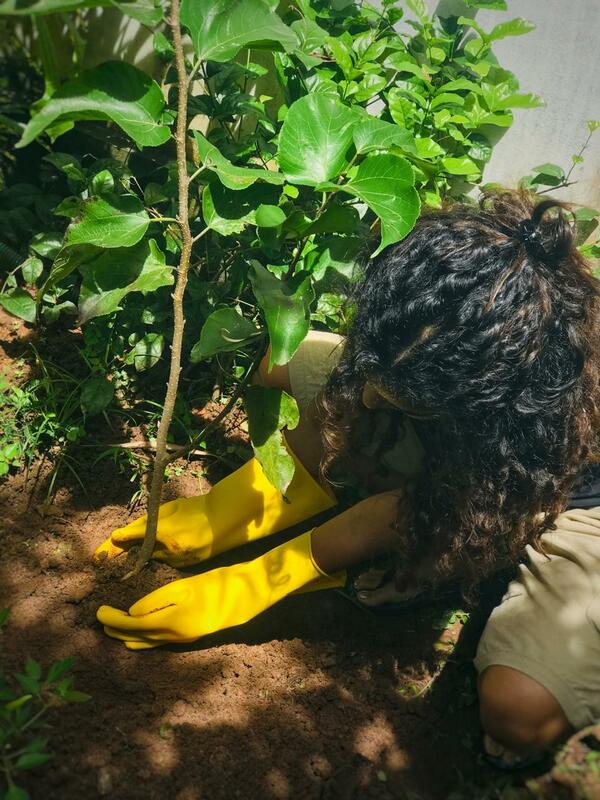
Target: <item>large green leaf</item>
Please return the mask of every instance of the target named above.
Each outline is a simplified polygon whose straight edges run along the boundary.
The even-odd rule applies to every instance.
[[[21,288],[17,287],[4,293],[0,294],[0,306],[13,315],[23,319],[28,322],[35,322],[36,318],[36,305],[34,300],[28,292]]]
[[[154,240],[143,240],[133,247],[108,250],[104,252],[91,262],[80,268],[83,278],[79,298],[79,311],[81,324],[95,317],[108,314],[118,309],[121,301],[129,293],[134,291],[151,292],[163,286],[171,285],[174,279],[172,269],[166,265],[164,256]]]
[[[381,243],[373,254],[374,257],[385,247],[398,241],[408,234],[413,227],[419,214],[420,208],[419,197],[414,187],[414,173],[408,161],[397,155],[372,155],[360,164],[356,173],[347,183],[342,184],[339,188],[360,198],[370,207],[381,220]]]
[[[122,128],[136,143],[139,147],[160,145],[167,141],[170,135],[169,128],[161,124],[161,117],[164,105],[163,95],[158,84],[142,71],[127,63],[112,61],[83,72],[78,77],[66,82],[54,93],[27,125],[17,146],[22,147],[28,144],[59,119],[72,120],[111,120]]]
[[[129,247],[137,243],[144,236],[150,221],[141,201],[135,195],[120,195],[108,194],[91,200],[83,205],[81,219],[71,224],[67,230],[65,244],[70,245],[89,244],[104,248],[114,248]]]
[[[243,190],[258,181],[274,184],[284,184],[285,178],[281,173],[260,168],[239,167],[234,165],[211,143],[199,131],[193,131],[199,155],[203,165],[216,172],[222,183],[227,187],[234,190]]]
[[[85,415],[90,416],[94,416],[100,413],[108,407],[114,397],[115,387],[113,383],[104,376],[93,376],[83,384],[80,395],[80,405]]]
[[[248,417],[249,432],[255,454],[270,482],[284,494],[293,479],[295,468],[294,461],[284,444],[282,428],[293,429],[299,424],[299,412],[295,399],[282,390],[264,387],[255,386],[245,390],[244,401]]]
[[[255,260],[248,274],[259,306],[265,317],[271,344],[271,351],[269,369],[275,364],[287,364],[308,332],[310,319],[310,304],[315,299],[309,276],[302,272],[288,280],[280,280]]]
[[[257,335],[258,331],[252,323],[233,308],[222,308],[211,313],[207,318],[202,328],[199,341],[194,345],[190,354],[191,363],[197,363],[220,352],[232,352],[238,349],[251,338]]]
[[[447,173],[454,175],[468,175],[471,179],[478,176],[480,172],[479,168],[476,163],[466,156],[460,157],[447,157],[442,160],[442,166]]]
[[[344,105],[339,98],[320,93],[305,95],[290,106],[286,116],[279,136],[279,160],[280,166],[290,182],[312,186],[324,181],[337,177],[349,163],[348,152],[352,144],[353,128],[360,119],[357,112]]]
[[[276,13],[278,0],[184,0],[181,4],[181,22],[189,30],[198,59],[224,62],[230,60],[245,46],[264,47],[274,50],[295,50],[300,44],[294,32],[283,23]]]
[[[111,0],[4,0],[4,2],[0,2],[0,15],[12,15],[47,14],[74,11],[79,9],[112,5]]]
[[[358,153],[364,153],[379,149],[384,150],[394,145],[416,154],[415,140],[411,132],[397,125],[374,118],[362,120],[353,130],[353,141]]]
[[[522,18],[516,18],[496,25],[486,36],[487,41],[490,42],[512,36],[518,36],[526,34],[535,29],[536,25]]]

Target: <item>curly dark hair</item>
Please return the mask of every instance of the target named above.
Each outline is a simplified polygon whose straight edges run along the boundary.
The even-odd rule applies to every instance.
[[[414,490],[404,556],[410,565],[433,556],[440,575],[458,571],[471,585],[503,564],[520,560],[528,543],[540,549],[540,538],[566,506],[569,492],[583,463],[596,454],[600,368],[598,312],[599,283],[574,245],[574,232],[567,206],[553,199],[538,200],[529,193],[503,190],[484,194],[478,207],[460,204],[423,215],[408,238],[382,252],[368,267],[355,292],[355,314],[341,357],[320,398],[325,455],[321,466],[323,474],[348,451],[361,409],[362,388],[369,382],[397,400],[407,415],[424,418],[411,420],[425,448],[425,464]],[[401,411],[395,415],[399,426],[407,417]]]

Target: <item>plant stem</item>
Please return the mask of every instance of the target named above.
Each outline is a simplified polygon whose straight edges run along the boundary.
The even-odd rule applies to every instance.
[[[138,574],[151,556],[155,546],[159,512],[165,468],[169,462],[167,450],[167,439],[175,405],[181,368],[181,358],[184,324],[183,301],[187,280],[193,242],[189,222],[189,182],[186,157],[187,113],[187,100],[190,81],[186,71],[180,24],[180,9],[179,0],[172,0],[169,23],[172,33],[178,84],[178,112],[175,138],[178,179],[178,210],[177,221],[181,232],[182,244],[175,288],[172,296],[174,322],[169,375],[164,405],[157,433],[156,450],[148,500],[146,533],[135,566],[126,578]]]
[[[182,446],[168,456],[168,463],[169,463],[187,455],[195,449],[197,444],[227,416],[243,393],[249,382],[264,353],[264,348],[259,347],[255,356],[245,375],[240,381],[226,404],[216,417],[207,424],[200,433],[196,435],[190,443]]]

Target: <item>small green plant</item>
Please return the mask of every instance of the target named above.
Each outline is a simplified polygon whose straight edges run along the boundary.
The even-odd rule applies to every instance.
[[[44,677],[42,666],[34,659],[28,656],[22,672],[7,675],[0,669],[0,771],[4,785],[0,788],[2,800],[29,800],[29,794],[18,785],[22,774],[28,770],[41,766],[51,759],[52,755],[48,748],[48,737],[42,734],[50,727],[46,718],[49,711],[66,703],[79,703],[88,701],[90,696],[73,688],[73,678],[67,675],[73,664],[73,658],[63,659],[52,664]],[[4,608],[0,612],[0,632],[8,620],[9,610]]]

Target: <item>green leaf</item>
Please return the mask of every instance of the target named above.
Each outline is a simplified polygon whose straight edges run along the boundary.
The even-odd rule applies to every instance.
[[[353,100],[359,103],[369,99],[380,92],[387,86],[387,80],[384,75],[376,74],[368,74],[359,82],[357,91],[353,96]]]
[[[437,95],[431,102],[430,109],[433,110],[443,106],[463,106],[465,101],[462,96],[455,93],[445,92]]]
[[[110,404],[114,396],[115,387],[113,383],[104,376],[94,376],[89,379],[83,384],[80,395],[80,406],[85,416],[94,416],[105,410]]]
[[[70,245],[89,244],[105,248],[116,248],[133,246],[144,236],[150,221],[142,203],[135,195],[120,195],[108,194],[83,203],[81,220],[71,224],[67,230],[65,244]]]
[[[160,3],[156,0],[112,0],[112,4],[116,6],[122,13],[136,20],[146,27],[151,28],[155,26],[163,19],[164,13]]]
[[[355,111],[344,105],[338,98],[323,94],[310,94],[299,99],[291,105],[285,118],[279,137],[279,159],[280,167],[290,182],[312,186],[336,177],[349,165],[348,151],[352,143],[352,129],[360,118]]]
[[[262,47],[273,50],[294,50],[300,45],[299,40],[293,31],[283,23],[276,13],[277,0],[184,0],[181,4],[181,22],[189,30],[197,57],[202,60],[210,60],[222,62],[229,61],[245,46]]]
[[[358,154],[370,152],[378,149],[385,150],[393,145],[397,146],[412,153],[416,153],[416,149],[414,137],[411,132],[397,125],[374,118],[370,118],[358,123],[353,130],[353,141]]]
[[[14,288],[0,295],[0,304],[7,312],[28,322],[33,323],[36,319],[36,304],[32,297],[23,288]]]
[[[51,757],[51,755],[47,753],[25,753],[18,758],[15,765],[17,769],[21,769],[23,770],[37,767],[47,762]]]
[[[441,93],[454,92],[463,90],[473,92],[477,94],[481,92],[480,86],[474,82],[464,78],[459,78],[443,84],[437,91]]]
[[[165,257],[154,240],[143,240],[133,247],[108,250],[80,268],[83,278],[79,298],[79,316],[82,324],[95,317],[109,314],[119,309],[121,302],[126,295],[135,291],[152,292],[160,287],[174,284],[174,280],[172,268],[165,265]]]
[[[351,78],[354,73],[353,62],[352,58],[353,54],[352,50],[347,43],[338,37],[329,36],[326,40],[327,46],[333,57],[347,79]]]
[[[466,6],[480,9],[499,10],[507,11],[507,5],[506,0],[463,0]]]
[[[25,260],[21,265],[21,273],[25,282],[29,285],[33,285],[43,272],[43,262],[39,258],[32,256]]]
[[[197,363],[220,352],[232,352],[240,348],[252,337],[256,336],[258,331],[252,323],[233,308],[223,308],[212,312],[207,318],[202,328],[199,341],[194,345],[190,354],[191,363]]]
[[[87,702],[91,699],[91,695],[77,690],[68,690],[62,694],[62,699],[63,699],[69,702],[78,703],[82,703]]]
[[[496,25],[486,36],[487,41],[490,42],[506,38],[506,37],[523,35],[535,29],[536,25],[522,18],[516,18]]]
[[[32,238],[29,245],[31,249],[39,255],[44,257],[53,258],[57,255],[61,247],[62,241],[62,237],[58,234],[54,232],[36,234],[33,238]]]
[[[26,675],[36,681],[40,679],[42,671],[40,664],[36,660],[31,657],[28,657],[25,664],[25,671]]]
[[[48,278],[37,294],[37,305],[41,303],[44,296],[51,289],[67,277],[82,264],[92,259],[99,252],[98,248],[88,245],[83,245],[71,247],[66,246],[61,249],[55,259]]]
[[[154,333],[149,333],[139,340],[128,354],[126,358],[126,363],[133,364],[138,372],[144,371],[154,366],[161,358],[165,342],[165,338],[162,334]]]
[[[322,46],[327,38],[327,31],[322,28],[314,21],[304,16],[302,19],[294,21],[290,26],[300,41],[300,48],[304,53],[309,53]]]
[[[46,682],[50,684],[54,682],[72,667],[74,662],[73,656],[68,658],[59,660],[51,665],[46,678]]]
[[[432,160],[444,155],[445,153],[444,149],[439,145],[431,137],[425,137],[421,138],[416,138],[415,142],[418,156],[419,158],[427,160]]]
[[[262,204],[257,207],[255,218],[255,222],[258,227],[269,228],[274,228],[278,227],[285,222],[286,216],[283,210],[278,206],[266,204]]]
[[[293,459],[284,444],[282,428],[293,429],[299,424],[299,412],[295,399],[282,390],[264,387],[255,386],[245,390],[244,401],[248,417],[248,427],[255,454],[270,482],[284,494],[293,479],[295,468]]]
[[[304,273],[299,273],[289,280],[279,280],[257,261],[253,261],[249,273],[251,284],[259,306],[265,318],[271,343],[269,370],[274,364],[283,365],[289,362],[308,332],[310,319],[310,305],[315,297],[309,277]]]
[[[114,178],[110,170],[104,169],[95,174],[92,179],[90,185],[91,193],[95,195],[109,193],[114,191]]]
[[[265,184],[258,184],[243,190],[231,191],[218,182],[214,182],[204,188],[202,195],[202,208],[205,225],[225,236],[241,233],[248,224],[255,224],[256,210],[262,204],[277,204],[279,190],[272,186]]]
[[[563,168],[558,165],[551,163],[546,163],[533,168],[531,172],[533,184],[540,184],[548,186],[558,186],[565,180],[565,173]]]
[[[475,160],[486,162],[490,160],[492,153],[492,147],[487,138],[479,134],[471,134],[470,139],[471,145],[467,153],[469,157]]]
[[[390,68],[398,72],[406,72],[414,75],[423,81],[427,82],[420,65],[413,61],[408,60],[408,54],[404,51],[400,51],[391,54],[385,59],[384,64],[385,68]]]
[[[33,694],[25,694],[20,697],[10,702],[6,703],[4,707],[8,711],[12,711],[16,710],[20,708],[27,703],[33,698]]]
[[[4,0],[0,5],[0,15],[42,15],[74,11],[87,8],[106,6],[111,5],[110,0]]]
[[[215,171],[223,184],[227,187],[234,190],[242,190],[260,180],[271,184],[283,184],[285,179],[282,173],[259,168],[239,167],[234,165],[211,143],[199,131],[193,131],[200,158],[204,165],[210,169]]]
[[[309,235],[317,233],[354,233],[359,229],[360,223],[360,218],[357,210],[352,205],[336,204],[330,205],[315,221],[311,223],[302,231],[303,235]]]
[[[420,208],[419,197],[414,187],[414,174],[410,163],[401,157],[394,155],[372,155],[360,164],[356,173],[350,181],[340,186],[342,190],[361,198],[375,213],[381,219],[381,242],[373,256],[389,245],[398,241],[408,234],[413,227],[419,214]]]
[[[30,800],[30,795],[26,791],[15,784],[11,784],[7,790],[4,796],[3,800]]]
[[[461,157],[449,157],[442,159],[442,166],[447,173],[454,175],[469,175],[467,176],[479,175],[480,171],[477,165],[469,158],[465,156]]]
[[[161,124],[164,100],[161,90],[157,83],[142,71],[124,62],[113,61],[104,63],[66,82],[55,92],[29,122],[17,146],[23,148],[59,119],[76,120],[112,120],[141,147],[161,145],[170,138],[169,128]]]
[[[423,0],[406,0],[406,4],[411,11],[416,15],[421,22],[427,20],[428,16],[427,6]]]

